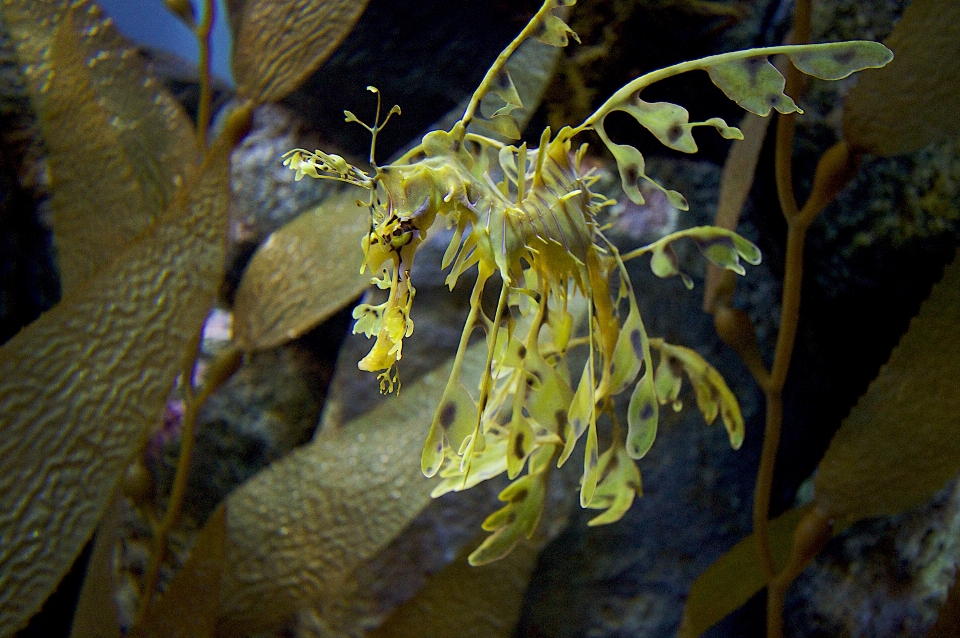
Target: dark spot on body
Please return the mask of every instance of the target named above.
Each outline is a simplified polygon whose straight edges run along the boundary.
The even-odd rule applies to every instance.
[[[525,436],[524,432],[518,432],[514,442],[514,454],[516,458],[522,459],[525,453],[524,448]]]
[[[669,142],[674,143],[680,139],[683,134],[683,128],[680,123],[674,123],[668,130],[667,134]]]
[[[528,494],[528,490],[525,488],[521,488],[514,494],[510,497],[510,502],[513,503],[519,502],[525,500]]]
[[[683,371],[683,366],[680,360],[675,357],[670,356],[667,360],[668,365],[673,375],[678,378],[682,375]]]
[[[554,414],[555,421],[558,427],[558,431],[563,431],[564,427],[567,423],[567,413],[563,410],[556,410]]]
[[[639,414],[641,420],[648,420],[654,416],[654,408],[652,404],[648,402],[643,405],[640,411],[640,416]]]
[[[574,418],[571,422],[575,435],[578,436],[583,433],[583,425],[584,425],[582,420],[578,418]]]
[[[855,50],[851,48],[845,48],[832,54],[832,58],[838,63],[845,66],[849,64],[856,56]]]
[[[499,72],[496,77],[495,82],[496,87],[501,90],[508,89],[511,85],[510,77],[508,72],[504,69]]]
[[[518,356],[522,359],[526,356],[527,352],[527,350],[525,346],[521,344],[518,349]]]
[[[447,429],[453,424],[457,411],[457,407],[453,402],[449,402],[442,407],[439,416],[439,422],[442,428]]]
[[[767,62],[766,57],[762,56],[757,56],[755,57],[748,58],[743,61],[744,67],[751,79],[751,83],[755,83],[758,75]]]
[[[451,142],[451,147],[452,151],[456,152],[460,150],[461,146],[461,141],[458,139],[454,139],[452,143]]]
[[[629,335],[632,348],[637,357],[642,359],[644,355],[643,346],[643,337],[641,332],[638,328],[634,328]]]
[[[631,184],[635,184],[639,178],[639,169],[634,165],[630,165],[625,170],[625,175],[627,182]]]

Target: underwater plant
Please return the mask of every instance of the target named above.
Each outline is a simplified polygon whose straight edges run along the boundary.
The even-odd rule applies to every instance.
[[[694,70],[706,70],[714,84],[741,107],[760,116],[801,111],[784,90],[784,78],[767,58],[782,53],[802,73],[835,81],[859,70],[884,66],[893,56],[882,44],[864,41],[769,47],[716,55],[651,72],[626,84],[578,126],[544,130],[536,148],[511,145],[468,128],[475,122],[506,138],[519,139],[520,132],[511,112],[523,106],[504,63],[528,37],[561,48],[575,35],[554,10],[575,3],[569,0],[547,0],[488,70],[461,117],[448,131],[433,131],[395,162],[380,167],[375,158],[377,134],[399,107],[394,106],[381,122],[379,104],[372,126],[346,111],[346,122],[358,122],[372,134],[368,172],[331,153],[290,150],[283,162],[298,175],[344,182],[369,190],[370,231],[363,238],[364,268],[370,268],[376,287],[388,291],[385,302],[356,306],[354,331],[376,339],[358,367],[379,374],[381,392],[398,390],[403,339],[413,332],[412,306],[416,292],[411,275],[415,253],[439,219],[454,232],[442,261],[451,290],[464,272],[476,265],[478,272],[452,372],[436,411],[422,452],[422,473],[443,478],[432,495],[465,489],[505,472],[513,482],[499,494],[507,504],[484,521],[483,528],[493,533],[469,557],[473,565],[504,557],[522,536],[532,534],[542,513],[550,467],[563,465],[585,434],[580,505],[605,511],[590,521],[591,526],[619,520],[642,490],[636,460],[647,454],[655,439],[660,404],[681,407],[677,399],[684,374],[693,385],[699,408],[709,424],[720,415],[734,449],[743,442],[744,424],[736,399],[718,372],[695,351],[647,337],[624,261],[650,254],[652,271],[659,277],[680,276],[688,289],[694,282],[679,269],[672,243],[690,238],[712,264],[743,275],[742,261],[759,264],[759,249],[731,230],[706,226],[679,231],[623,254],[604,237],[600,213],[615,202],[590,190],[597,177],[583,166],[586,143],[573,150],[575,136],[593,130],[616,160],[625,194],[642,205],[641,182],[662,191],[673,206],[686,211],[686,200],[645,173],[644,157],[634,146],[613,142],[604,127],[605,117],[618,110],[629,115],[667,147],[690,154],[698,151],[692,129],[710,126],[726,139],[743,139],[740,130],[717,117],[691,123],[687,109],[671,103],[643,101],[641,91],[657,81]],[[478,387],[468,389],[461,381],[463,356],[477,327],[486,335],[486,360]],[[615,398],[631,388],[625,433],[614,413]],[[586,301],[585,336],[577,333],[573,305],[579,295]],[[569,371],[568,352],[586,346],[586,362],[578,375]],[[479,114],[480,101],[491,92],[504,104],[487,118]],[[610,445],[601,453],[597,425],[605,414],[611,422]],[[499,286],[496,308],[491,314],[481,306],[486,285]],[[651,351],[658,351],[659,363],[655,368]]]

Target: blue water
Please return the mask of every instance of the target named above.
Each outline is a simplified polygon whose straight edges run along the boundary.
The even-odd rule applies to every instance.
[[[188,28],[166,8],[161,0],[97,0],[99,5],[111,16],[122,33],[143,44],[172,52],[196,64],[198,59],[198,49],[195,38]],[[229,63],[231,39],[222,0],[217,0],[212,38],[212,67],[214,75],[233,86],[233,79]],[[199,18],[203,3],[198,0],[192,0]]]

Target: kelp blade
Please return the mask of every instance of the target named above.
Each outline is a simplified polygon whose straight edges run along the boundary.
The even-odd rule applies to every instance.
[[[191,353],[187,352],[214,299],[223,272],[225,227],[229,184],[229,151],[250,124],[248,108],[232,116],[215,148],[159,220],[113,262],[0,348],[0,431],[3,435],[0,444],[0,537],[0,635],[14,632],[35,612],[64,575],[97,524],[117,482],[151,426],[160,421],[171,385]]]
[[[910,152],[936,140],[960,137],[960,119],[956,115],[960,107],[960,93],[956,89],[960,81],[960,4],[954,0],[915,0],[907,8],[886,43],[895,53],[894,60],[884,69],[864,73],[845,100],[843,125],[844,137],[857,151],[885,155]]]
[[[716,561],[696,579],[692,586],[685,605],[678,634],[678,638],[696,638],[745,603],[755,594],[766,586],[767,581],[759,563],[755,536],[751,534],[739,542]],[[771,521],[769,531],[770,546],[777,566],[785,563],[791,548],[793,531],[809,507],[792,509]]]
[[[350,31],[366,6],[368,0],[247,0],[242,3],[232,3],[239,13],[231,20],[235,26],[232,64],[239,94],[248,97],[258,104],[283,98],[294,89],[326,60]]]
[[[960,470],[960,398],[956,381],[960,372],[960,258],[945,268],[942,280],[936,285],[883,368],[841,426],[820,463],[815,483],[817,506],[833,517],[855,520],[867,517],[894,514],[926,501]]]
[[[234,310],[235,339],[242,349],[249,351],[271,348],[299,336],[339,310],[362,293],[369,284],[371,273],[361,274],[360,268],[364,258],[359,239],[369,230],[369,213],[355,203],[362,191],[351,188],[336,191],[317,207],[302,214],[273,233],[257,251],[245,271],[236,295]]]
[[[300,609],[307,608],[326,593],[335,591],[349,574],[383,550],[430,501],[432,485],[420,472],[419,457],[430,418],[452,369],[449,361],[363,415],[324,435],[260,472],[228,498],[228,548],[220,604],[220,633],[230,635],[272,630]],[[463,371],[469,382],[477,384],[484,364],[483,343],[468,349]]]
[[[454,636],[461,638],[510,638],[519,617],[522,599],[535,564],[538,546],[535,542],[524,540],[507,556],[501,560],[478,567],[468,564],[465,551],[447,567],[431,577],[425,586],[411,599],[397,609],[380,627],[369,634],[368,638],[447,638]]]
[[[30,97],[41,124],[51,174],[53,224],[63,291],[69,291],[110,262],[165,209],[188,170],[199,158],[192,127],[184,111],[160,84],[145,75],[145,63],[118,33],[96,6],[88,2],[71,3],[72,9],[67,12],[65,3],[48,0],[8,0],[3,4],[4,20],[17,46],[18,58],[24,66]]]

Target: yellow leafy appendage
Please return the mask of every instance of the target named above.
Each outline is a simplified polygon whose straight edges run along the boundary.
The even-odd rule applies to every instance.
[[[361,243],[376,286],[389,292],[385,303],[358,305],[354,330],[376,338],[371,351],[358,366],[379,373],[382,392],[395,389],[403,339],[415,329],[410,313],[415,294],[410,275],[416,251],[439,217],[454,232],[441,264],[450,270],[445,283],[452,289],[461,275],[476,266],[477,277],[450,379],[435,413],[422,455],[422,470],[426,476],[441,475],[433,495],[465,489],[505,472],[513,482],[499,495],[506,504],[482,524],[491,534],[469,559],[477,565],[503,557],[521,537],[534,532],[545,500],[549,469],[567,462],[580,438],[585,438],[580,504],[601,511],[589,524],[616,522],[641,492],[640,474],[634,460],[643,457],[654,443],[660,404],[677,403],[682,374],[689,379],[707,423],[720,415],[735,449],[743,442],[744,424],[737,401],[717,371],[692,350],[648,338],[623,261],[650,253],[652,271],[660,277],[679,275],[689,288],[693,282],[680,270],[671,243],[691,238],[710,262],[743,275],[741,260],[759,264],[759,249],[735,233],[712,226],[685,229],[623,255],[603,236],[596,215],[613,201],[590,190],[597,177],[581,168],[587,145],[573,146],[576,135],[594,129],[617,161],[625,194],[638,204],[644,202],[637,185],[641,179],[664,191],[674,206],[686,210],[686,201],[645,174],[643,157],[635,147],[613,143],[604,131],[604,119],[611,111],[625,111],[670,148],[695,153],[692,128],[705,125],[734,140],[743,136],[719,118],[689,123],[687,110],[672,104],[643,102],[638,94],[652,82],[690,70],[706,70],[715,84],[747,110],[763,115],[800,110],[783,91],[784,79],[766,58],[774,53],[786,54],[802,72],[835,80],[863,68],[884,65],[891,55],[881,44],[860,42],[774,47],[719,55],[653,72],[626,85],[578,127],[543,131],[537,148],[509,145],[467,130],[473,121],[514,140],[520,133],[511,112],[522,104],[504,63],[528,36],[561,47],[573,33],[552,11],[573,1],[548,0],[487,72],[461,119],[448,131],[430,131],[419,145],[391,165],[377,167],[371,154],[372,173],[364,172],[335,155],[298,149],[287,154],[286,165],[303,175],[347,182],[370,190],[371,230]],[[486,368],[478,388],[466,388],[461,382],[461,367],[468,340],[479,327],[487,342]],[[505,104],[488,119],[476,118],[479,102],[488,93],[495,93]],[[566,354],[574,347],[586,347],[586,364],[572,378]],[[614,413],[614,399],[631,389],[625,433]],[[491,317],[481,307],[481,295],[488,285],[499,287],[498,303]],[[597,428],[603,414],[611,423],[611,446],[600,453]],[[383,120],[366,127],[374,137],[397,107]],[[577,330],[585,306],[586,327]],[[652,349],[659,353],[659,366],[653,364]]]

